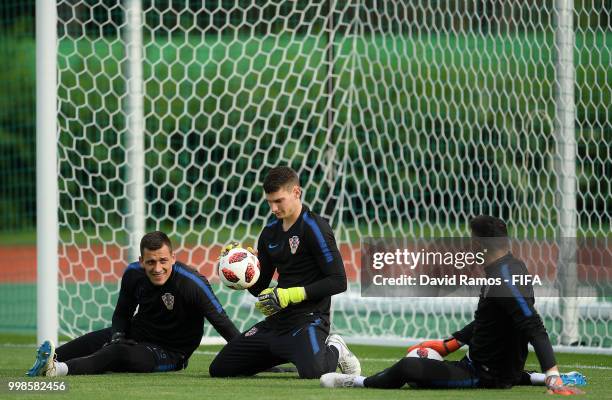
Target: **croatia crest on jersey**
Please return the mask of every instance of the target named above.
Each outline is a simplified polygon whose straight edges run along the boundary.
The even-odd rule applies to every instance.
[[[291,254],[295,254],[297,251],[299,244],[299,237],[297,236],[291,236],[293,237],[289,238],[289,242]]]
[[[245,337],[253,336],[254,335],[258,332],[258,328],[254,326],[245,333]]]
[[[170,293],[166,293],[162,295],[162,300],[164,304],[167,308],[169,310],[173,310],[174,302],[174,296]]]

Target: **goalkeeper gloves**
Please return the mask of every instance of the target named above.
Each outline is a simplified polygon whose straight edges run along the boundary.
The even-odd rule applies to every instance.
[[[417,348],[425,347],[430,348],[434,350],[444,357],[453,352],[459,349],[463,344],[456,339],[452,337],[444,340],[428,340],[412,346],[407,349],[407,353],[408,353]]]
[[[547,394],[568,395],[584,394],[585,392],[575,387],[570,387],[563,384],[563,381],[559,374],[551,374],[546,377],[545,382],[547,389]]]
[[[285,308],[289,305],[299,303],[306,299],[305,289],[301,287],[286,288],[288,289],[278,288],[269,288],[262,291],[258,297],[258,302],[254,305],[260,312],[266,316],[270,316]]]
[[[239,242],[235,241],[228,243],[228,245],[224,246],[218,258],[219,261],[220,259],[228,254],[231,249],[238,247],[242,247]],[[246,246],[246,250],[255,255],[257,255],[257,251],[250,246],[248,246],[247,248]]]
[[[134,345],[138,343],[135,340],[127,338],[124,332],[115,332],[112,336],[110,342],[105,343],[103,347],[110,345],[115,344]]]

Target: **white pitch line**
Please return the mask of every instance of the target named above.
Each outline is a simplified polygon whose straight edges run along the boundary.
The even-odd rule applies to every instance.
[[[558,367],[569,369],[586,369],[607,370],[612,370],[612,367],[605,366],[591,365],[582,365],[578,364],[574,365],[566,364],[558,364]],[[539,368],[539,364],[526,364],[526,366],[532,367]]]
[[[197,350],[192,354],[207,355],[214,355],[218,354],[218,352],[208,351],[203,351]]]

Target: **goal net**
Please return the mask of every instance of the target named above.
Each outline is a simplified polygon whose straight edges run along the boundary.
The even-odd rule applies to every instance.
[[[347,293],[334,297],[333,330],[355,341],[394,343],[408,339],[444,337],[471,320],[475,299],[360,298],[360,240],[365,237],[436,237],[469,235],[466,224],[471,216],[486,213],[504,218],[517,239],[556,239],[561,222],[559,148],[559,127],[575,129],[575,167],[577,236],[608,238],[611,212],[612,31],[610,10],[599,1],[407,1],[124,0],[58,0],[58,80],[60,268],[60,332],[71,337],[109,325],[123,268],[135,257],[134,234],[160,228],[174,239],[178,258],[208,276],[230,317],[243,330],[262,318],[254,309],[251,295],[220,287],[214,266],[221,246],[231,240],[253,245],[270,215],[260,183],[269,167],[285,163],[300,172],[305,204],[328,220],[335,231],[350,283]],[[570,303],[576,318],[565,322],[556,296],[538,303],[554,345],[576,342],[586,347],[611,348],[610,300],[591,287]],[[561,107],[563,37],[571,38],[574,103]],[[573,3],[574,30],[563,25],[567,9]],[[568,341],[563,339],[563,329],[572,323],[575,329]],[[542,262],[557,264],[557,253],[546,253]],[[206,339],[218,336],[208,325]],[[571,124],[562,124],[569,111]]]

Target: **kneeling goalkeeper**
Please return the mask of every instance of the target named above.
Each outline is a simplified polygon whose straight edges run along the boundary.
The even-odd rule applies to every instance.
[[[267,318],[253,326],[224,347],[212,362],[209,370],[211,377],[249,376],[287,362],[295,364],[301,378],[319,378],[322,374],[336,370],[337,366],[345,373],[360,374],[360,364],[339,335],[329,335],[331,296],[346,290],[347,282],[343,263],[329,224],[301,203],[301,190],[297,173],[289,167],[277,167],[270,170],[264,181],[266,199],[276,219],[264,228],[258,240],[258,256],[261,268],[260,280],[248,291],[259,298],[256,306]],[[278,285],[274,288],[268,288],[276,269],[278,273]]]

